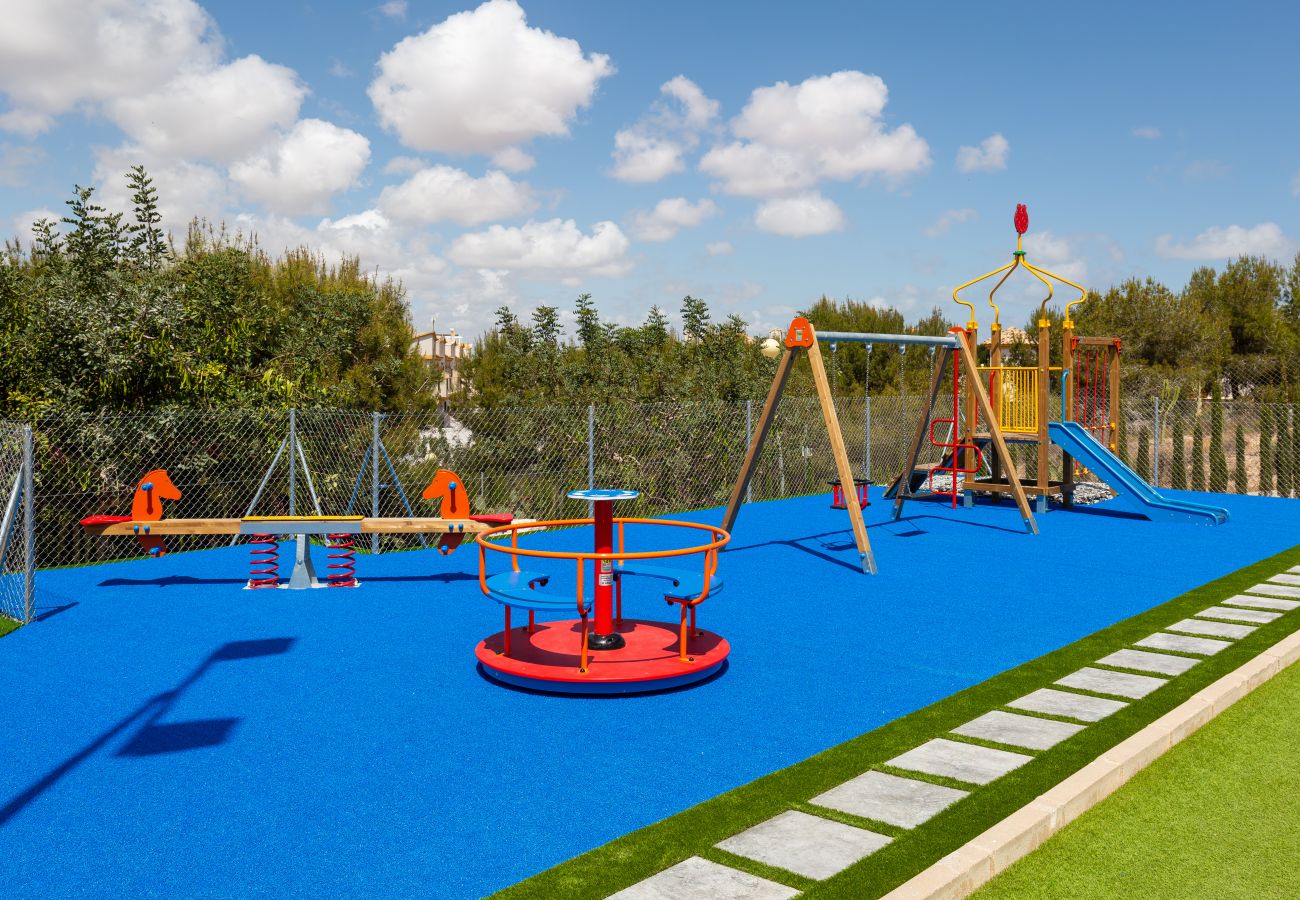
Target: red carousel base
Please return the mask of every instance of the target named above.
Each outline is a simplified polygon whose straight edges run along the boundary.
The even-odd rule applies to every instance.
[[[475,653],[488,676],[507,684],[548,692],[613,694],[658,691],[699,681],[719,671],[730,651],[727,640],[709,631],[699,631],[687,640],[688,663],[680,660],[678,624],[628,619],[615,629],[624,637],[625,645],[616,650],[590,651],[587,673],[579,672],[580,620],[538,623],[530,636],[525,626],[511,629],[511,656],[503,656],[504,632],[495,633],[478,644]]]

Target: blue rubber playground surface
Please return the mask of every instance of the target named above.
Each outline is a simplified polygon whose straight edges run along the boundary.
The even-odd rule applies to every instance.
[[[892,523],[878,494],[867,514],[881,575],[860,574],[845,513],[828,510],[826,496],[754,504],[744,509],[720,569],[726,590],[700,607],[700,624],[727,637],[733,648],[728,669],[711,681],[671,694],[611,699],[552,697],[503,688],[478,674],[474,643],[500,628],[500,610],[478,592],[475,547],[442,558],[431,550],[358,557],[359,590],[245,591],[246,546],[39,574],[42,620],[0,640],[0,671],[5,693],[0,755],[0,823],[5,897],[283,895],[477,897],[887,722],[1296,543],[1300,503],[1266,498],[1183,494],[1228,507],[1233,519],[1224,527],[1151,523],[1095,507],[1043,514],[1038,537],[1027,536],[1011,505],[954,510],[935,503],[910,503],[905,519]],[[651,593],[628,589],[627,615],[669,619],[676,615]],[[532,537],[541,546],[589,547],[591,535],[573,531]],[[629,531],[629,550],[657,536]],[[717,523],[720,509],[685,517]]]

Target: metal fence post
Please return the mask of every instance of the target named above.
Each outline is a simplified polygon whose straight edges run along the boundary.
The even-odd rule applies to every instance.
[[[1154,399],[1153,432],[1152,474],[1152,483],[1154,487],[1159,487],[1159,474],[1160,426],[1160,401],[1158,395]]]
[[[23,488],[25,557],[24,566],[24,623],[33,621],[35,593],[35,526],[33,433],[31,425],[25,425],[23,432],[23,455],[22,468]]]
[[[378,518],[380,514],[380,428],[381,414],[377,411],[372,413],[372,446],[371,450],[372,476],[372,516]],[[380,554],[380,534],[374,533],[371,539],[371,551],[375,554]]]
[[[289,458],[289,516],[296,515],[296,457],[297,449],[296,408],[289,408],[289,434],[288,438]]]
[[[595,490],[595,440],[594,436],[595,430],[595,408],[593,403],[588,405],[587,443],[588,488]],[[589,517],[594,518],[594,500],[589,505]]]
[[[747,455],[752,445],[753,428],[752,423],[752,400],[746,400],[746,445]],[[750,503],[752,495],[752,478],[751,483],[747,483],[746,488],[745,503]]]

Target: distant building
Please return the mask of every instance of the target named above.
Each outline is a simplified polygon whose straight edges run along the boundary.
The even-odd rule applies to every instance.
[[[459,336],[454,328],[444,334],[438,334],[432,320],[430,331],[415,334],[412,345],[426,366],[442,374],[434,390],[438,398],[445,398],[459,389],[461,382],[460,363],[472,355],[472,343]]]
[[[1002,328],[1000,343],[1002,347],[1020,344],[1028,344],[1030,340],[1026,332],[1021,328],[1011,326]],[[991,344],[991,337],[983,342],[986,346]]]

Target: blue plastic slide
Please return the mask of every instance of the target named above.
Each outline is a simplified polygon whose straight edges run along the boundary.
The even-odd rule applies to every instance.
[[[1226,509],[1203,504],[1164,497],[1130,468],[1114,455],[1077,422],[1049,422],[1050,440],[1096,475],[1132,505],[1136,511],[1153,520],[1179,521],[1215,525],[1226,523],[1229,515]]]

